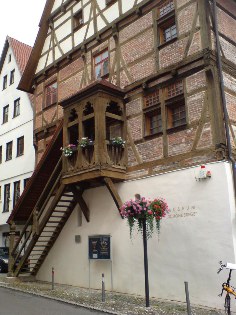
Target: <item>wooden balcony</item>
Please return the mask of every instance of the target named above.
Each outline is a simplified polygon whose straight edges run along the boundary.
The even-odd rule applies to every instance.
[[[96,186],[101,184],[104,177],[110,178],[116,181],[125,180],[127,161],[127,151],[125,143],[126,135],[126,125],[123,100],[124,93],[121,89],[105,81],[99,81],[92,84],[77,94],[62,102],[61,104],[64,110],[63,145],[65,147],[70,144],[74,144],[73,151],[70,156],[63,156],[63,171],[62,180],[64,184],[69,184],[82,182],[86,182]],[[114,139],[120,139],[122,143],[117,143]]]

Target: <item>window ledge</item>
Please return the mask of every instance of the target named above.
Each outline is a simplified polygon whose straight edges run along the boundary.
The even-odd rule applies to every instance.
[[[158,48],[159,50],[173,43],[178,40],[178,37],[176,37],[166,42],[159,45],[158,44]]]
[[[144,107],[143,108],[143,112],[146,113],[150,111],[157,110],[155,109],[160,109],[161,107],[161,103],[159,102],[156,104]]]
[[[183,100],[184,100],[184,94],[182,93],[168,98],[165,100],[165,105],[167,105],[167,106]]]
[[[171,127],[167,129],[167,134],[171,134],[179,131],[187,129],[187,123],[184,124],[176,127]]]
[[[24,155],[24,153],[16,155],[16,157],[20,157]]]
[[[154,134],[150,135],[144,135],[144,139],[149,140],[155,138],[156,138],[163,135],[163,131],[161,131]]]

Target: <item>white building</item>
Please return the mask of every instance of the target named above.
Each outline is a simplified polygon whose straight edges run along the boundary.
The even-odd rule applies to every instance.
[[[27,180],[31,175],[34,168],[35,162],[33,142],[33,110],[31,102],[30,95],[24,92],[17,90],[17,87],[31,52],[31,47],[7,36],[0,61],[0,246],[8,246],[9,234],[9,229],[6,223],[10,213],[16,203],[26,184]]]

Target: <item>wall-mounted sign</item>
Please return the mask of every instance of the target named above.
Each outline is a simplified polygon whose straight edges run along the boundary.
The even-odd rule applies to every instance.
[[[94,236],[89,236],[89,259],[93,259],[110,260],[111,258],[111,247],[110,236],[108,235],[96,235]]]

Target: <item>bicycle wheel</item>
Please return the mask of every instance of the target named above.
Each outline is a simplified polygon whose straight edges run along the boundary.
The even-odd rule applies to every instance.
[[[230,304],[230,299],[231,299],[229,294],[226,294],[224,308],[225,306],[225,312],[227,315],[231,315]]]

